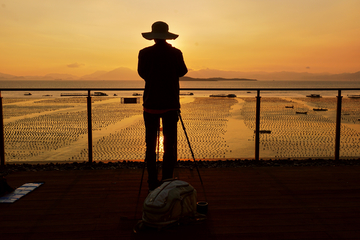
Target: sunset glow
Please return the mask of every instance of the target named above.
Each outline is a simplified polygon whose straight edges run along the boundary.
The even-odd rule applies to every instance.
[[[334,73],[355,72],[360,71],[360,1],[356,0],[271,0],[193,0],[175,1],[155,0],[151,1],[139,0],[128,1],[120,0],[30,0],[0,0],[0,53],[0,73],[15,75],[44,75],[50,73],[64,73],[81,76],[99,71],[110,71],[120,67],[136,71],[138,50],[153,43],[141,37],[141,33],[150,31],[152,23],[159,20],[167,22],[172,32],[180,35],[178,39],[169,42],[182,51],[191,76],[191,71],[209,68],[226,71],[238,71],[242,72],[263,71],[271,72],[284,71],[319,73],[324,72]],[[127,78],[135,78],[130,74]]]

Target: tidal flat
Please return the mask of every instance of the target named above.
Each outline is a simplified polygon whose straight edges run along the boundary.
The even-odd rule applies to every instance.
[[[32,99],[20,98],[3,98],[5,154],[6,163],[67,162],[82,162],[88,160],[88,130],[86,97],[60,97]],[[333,158],[335,149],[336,97],[310,98],[309,97],[261,97],[260,140],[260,159],[286,159]],[[253,159],[255,154],[255,119],[256,101],[255,97],[238,97],[234,98],[183,96],[181,100],[181,113],[195,158],[199,160],[220,160]],[[145,139],[141,100],[138,104],[123,104],[120,97],[92,97],[92,108],[93,161],[143,161],[145,154]],[[360,157],[360,99],[352,99],[346,97],[342,99],[340,158],[355,159]],[[178,130],[178,159],[186,161],[192,157],[182,126],[179,121]],[[162,159],[162,146],[160,140],[159,159]],[[313,108],[323,108],[327,111],[314,111]]]

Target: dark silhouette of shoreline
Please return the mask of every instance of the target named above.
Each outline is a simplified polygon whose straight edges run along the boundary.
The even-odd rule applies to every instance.
[[[258,81],[255,79],[239,78],[223,78],[219,77],[215,78],[197,78],[187,77],[185,76],[180,78],[180,81]]]

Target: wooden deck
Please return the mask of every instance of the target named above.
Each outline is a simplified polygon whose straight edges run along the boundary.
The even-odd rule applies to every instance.
[[[135,220],[134,218],[142,170],[79,170],[57,171],[19,172],[8,175],[6,180],[14,188],[28,182],[46,182],[42,186],[13,204],[0,204],[0,237],[5,240],[20,239],[68,239],[222,239],[339,239],[360,239],[360,167],[338,166],[336,167],[256,167],[200,169],[209,205],[208,219],[202,224],[177,226],[159,232],[150,230],[135,235],[131,230],[141,215],[141,205],[147,194],[147,185],[143,184],[138,211]],[[176,169],[176,176],[190,183],[198,190],[198,200],[204,200],[204,194],[196,170],[184,169]]]

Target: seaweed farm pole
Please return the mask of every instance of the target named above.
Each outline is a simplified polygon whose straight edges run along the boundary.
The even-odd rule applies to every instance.
[[[87,103],[88,127],[88,159],[89,163],[92,163],[93,157],[92,140],[92,119],[91,102],[91,97],[90,90],[88,90]]]
[[[336,121],[335,146],[335,160],[339,160],[340,146],[340,139],[341,121],[341,115],[342,101],[341,90],[338,90],[337,103],[337,108]]]
[[[3,116],[3,106],[1,92],[0,90],[0,152],[1,166],[4,166],[5,164],[5,156],[4,139],[4,133]]]
[[[255,160],[259,160],[259,145],[260,139],[259,141],[260,125],[260,98],[261,100],[260,94],[260,90],[257,90],[256,105],[256,115],[255,132]]]

